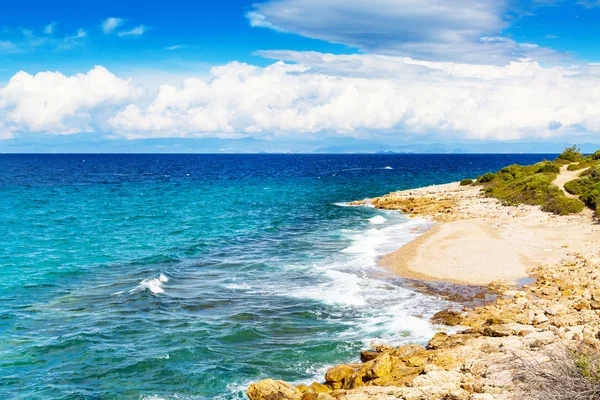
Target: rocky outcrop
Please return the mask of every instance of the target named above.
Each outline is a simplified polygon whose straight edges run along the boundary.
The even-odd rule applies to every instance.
[[[547,360],[546,355],[570,345],[577,346],[584,342],[599,349],[600,325],[600,270],[594,261],[574,253],[571,258],[558,265],[540,267],[535,272],[538,278],[536,283],[520,288],[494,285],[494,290],[500,294],[497,300],[486,305],[457,312],[438,313],[434,318],[435,322],[450,325],[460,324],[464,329],[454,334],[438,332],[426,346],[412,345],[398,347],[380,346],[361,352],[361,363],[336,366],[327,371],[324,382],[295,388],[282,382],[269,380],[252,385],[248,391],[250,399],[348,400],[391,399],[453,399],[462,400],[513,399],[518,385],[517,374],[524,361],[543,365]]]
[[[267,379],[251,385],[247,390],[247,394],[250,400],[300,400],[302,396],[301,391],[295,387],[285,382],[271,379]]]

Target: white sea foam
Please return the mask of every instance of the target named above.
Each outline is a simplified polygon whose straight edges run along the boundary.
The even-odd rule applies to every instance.
[[[251,286],[245,283],[229,283],[224,285],[225,288],[231,290],[247,290],[251,288]]]
[[[369,219],[369,221],[371,224],[378,225],[384,224],[387,220],[383,216],[379,215]]]
[[[130,291],[130,293],[139,292],[139,291],[148,290],[154,294],[164,293],[163,284],[170,280],[163,274],[161,272],[158,278],[147,278],[142,280],[138,286]]]
[[[333,205],[341,207],[362,207],[375,208],[373,204],[368,203],[357,205],[352,205],[348,203],[342,202],[335,202],[337,203],[333,203]]]
[[[337,322],[347,322],[352,328],[341,334],[344,341],[363,341],[367,347],[371,341],[378,341],[390,344],[401,344],[411,342],[424,342],[434,334],[433,328],[425,317],[445,306],[443,300],[419,293],[398,283],[396,277],[379,267],[376,261],[383,255],[391,252],[418,236],[415,231],[428,225],[427,221],[405,217],[396,212],[384,212],[369,219],[371,228],[342,231],[342,239],[349,242],[348,246],[322,263],[304,267],[303,272],[315,276],[315,284],[292,292],[286,291],[283,295],[313,300],[339,309],[342,314],[335,316]]]

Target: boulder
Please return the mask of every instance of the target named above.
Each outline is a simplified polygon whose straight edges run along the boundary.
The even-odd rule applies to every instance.
[[[267,379],[250,385],[247,391],[247,395],[250,400],[301,400],[302,396],[300,390],[293,386],[285,382],[277,380]]]
[[[460,312],[453,311],[449,310],[444,310],[446,311],[442,311],[435,313],[431,319],[432,324],[436,324],[450,326],[455,326],[460,325],[462,321],[462,317]]]
[[[383,353],[376,351],[369,350],[365,350],[360,352],[360,358],[361,362],[365,363],[373,360],[380,356]]]
[[[483,331],[483,335],[489,337],[505,337],[509,336],[513,334],[513,332],[511,328],[505,325],[493,325],[491,326],[485,327]]]
[[[380,378],[390,374],[392,370],[392,359],[389,353],[384,353],[375,360],[372,365],[366,372],[367,378],[374,379]]]
[[[328,387],[327,386],[317,382],[314,382],[308,386],[305,391],[306,392],[319,394],[320,393],[327,393],[330,391]]]
[[[348,365],[340,365],[329,369],[326,373],[325,377],[327,385],[335,390],[345,388],[350,388],[350,387],[354,381],[354,376],[355,372],[354,368]]]
[[[427,346],[427,349],[434,350],[440,348],[444,342],[448,341],[448,334],[444,332],[437,332],[429,342]]]

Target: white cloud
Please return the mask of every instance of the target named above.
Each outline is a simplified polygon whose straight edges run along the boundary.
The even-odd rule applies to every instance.
[[[143,25],[141,25],[127,31],[122,31],[118,32],[118,36],[122,37],[129,36],[140,36],[144,34],[147,30]]]
[[[53,27],[57,25],[54,23],[47,26],[44,30],[45,35],[38,35],[29,29],[20,29],[16,31],[8,31],[11,35],[11,40],[0,41],[0,53],[19,53],[36,50],[42,48],[47,48],[63,50],[71,49],[78,45],[82,44],[82,39],[87,36],[86,30],[80,29],[73,34],[60,37],[56,36]],[[50,34],[50,27],[53,28]]]
[[[111,33],[117,28],[122,25],[126,22],[126,20],[121,18],[109,17],[102,24],[102,28],[104,33],[107,34]]]
[[[14,53],[19,51],[17,46],[14,42],[6,40],[0,40],[0,53],[4,52],[5,53]]]
[[[182,45],[172,45],[174,46],[165,47],[166,50],[168,50],[172,51],[177,50],[183,47]]]
[[[251,26],[272,29],[345,45],[370,53],[405,56],[422,59],[494,64],[502,64],[516,59],[532,56],[530,48],[513,40],[499,36],[510,23],[506,16],[511,10],[512,2],[508,0],[450,0],[352,0],[272,0],[253,5],[254,9],[246,14]],[[535,53],[538,58],[546,54],[555,60],[557,53],[544,48],[542,54],[538,48]]]
[[[94,130],[131,138],[168,137],[266,137],[283,136],[294,138],[329,136],[350,136],[368,138],[374,135],[401,138],[405,135],[450,140],[474,139],[509,140],[568,137],[575,134],[593,137],[600,133],[600,65],[545,66],[532,60],[520,60],[501,66],[415,60],[404,57],[369,55],[342,55],[281,51],[262,54],[290,61],[259,67],[235,62],[211,69],[210,76],[186,78],[181,85],[163,84],[156,94],[140,98],[141,92],[131,81],[120,79],[102,67],[97,67],[85,74],[70,76],[49,72],[32,75],[22,72],[15,75],[0,91],[0,136],[25,134],[29,131],[63,134]]]
[[[539,138],[564,135],[574,131],[600,133],[600,112],[595,106],[600,100],[600,67],[589,65],[583,68],[545,67],[531,60],[512,62],[504,66],[475,65],[443,62],[430,62],[386,56],[360,55],[343,56],[295,53],[300,64],[277,63],[265,68],[235,63],[212,69],[210,79],[189,78],[180,88],[164,84],[150,105],[146,107],[131,103],[108,122],[120,134],[130,138],[145,137],[188,137],[243,133],[256,136],[269,135],[312,135],[321,133],[357,136],[376,132],[389,135],[418,134],[435,134],[441,138],[510,140]]]
[[[257,27],[266,28],[282,32],[285,30],[274,25],[268,21],[266,16],[257,12],[252,11],[245,14],[248,19],[251,27]]]
[[[83,29],[79,29],[76,34],[72,35],[68,35],[63,38],[61,42],[58,46],[58,48],[63,49],[69,49],[81,43],[80,40],[86,37],[87,36],[87,32]]]
[[[57,24],[56,22],[52,22],[44,27],[44,34],[49,35],[50,35],[54,34]]]
[[[79,74],[72,76],[66,76],[57,72],[44,72],[33,75],[23,72],[16,73],[4,87],[0,88],[0,120],[3,124],[2,131],[7,132],[14,132],[41,131],[56,134],[66,134],[92,130],[90,124],[92,113],[101,106],[114,106],[133,99],[141,94],[140,90],[132,85],[131,81],[118,78],[103,67],[96,67],[85,74]]]

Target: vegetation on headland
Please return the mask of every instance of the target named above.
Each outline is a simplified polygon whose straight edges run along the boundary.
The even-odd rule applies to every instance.
[[[560,171],[560,166],[555,162],[544,161],[537,164],[529,166],[512,165],[504,168],[494,174],[488,173],[478,178],[477,183],[484,185],[484,191],[486,195],[497,198],[508,205],[528,204],[541,206],[542,210],[561,215],[566,215],[581,212],[585,206],[580,200],[568,198],[560,188],[552,183]]]
[[[488,173],[478,178],[477,183],[483,185],[485,194],[499,199],[509,205],[527,204],[541,206],[542,210],[556,214],[565,215],[582,212],[584,205],[596,210],[600,215],[600,150],[591,155],[584,156],[576,146],[572,146],[565,149],[559,157],[553,161],[545,161],[529,166],[513,165],[506,167],[495,173]],[[567,170],[572,171],[582,170],[579,178],[565,184],[565,189],[568,193],[578,196],[578,198],[570,198],[566,196],[562,189],[552,183],[560,172],[560,167],[568,164]]]

